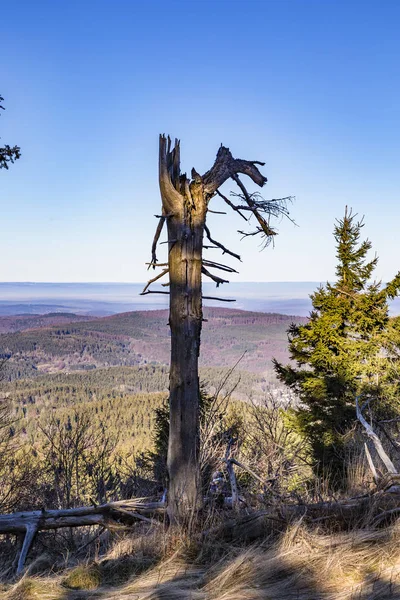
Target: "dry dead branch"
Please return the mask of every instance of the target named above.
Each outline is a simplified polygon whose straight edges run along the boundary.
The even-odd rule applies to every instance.
[[[167,268],[160,273],[156,276],[148,281],[140,295],[145,295],[146,292],[150,285],[156,281],[161,278],[169,272],[169,269]]]
[[[216,283],[216,287],[224,283],[229,283],[229,281],[219,277],[211,273],[203,266],[202,269],[202,273]]]
[[[207,225],[204,225],[204,230],[209,241],[215,246],[222,250],[222,254],[227,254],[235,258],[240,261],[241,261],[241,256],[228,249],[221,243],[215,240],[211,237],[211,234],[209,229]]]
[[[377,452],[382,461],[386,468],[389,474],[398,474],[397,470],[393,463],[385,451],[381,442],[378,436],[374,431],[372,427],[366,420],[362,413],[362,412],[368,405],[368,401],[360,408],[359,401],[359,397],[356,397],[356,411],[357,417],[360,422],[364,428],[367,435],[372,441]],[[372,471],[375,478],[377,474],[375,467]],[[368,462],[372,461],[372,459],[373,458],[369,457]]]

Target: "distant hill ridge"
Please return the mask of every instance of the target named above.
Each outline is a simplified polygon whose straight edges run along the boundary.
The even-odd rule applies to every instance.
[[[79,321],[85,321],[92,320],[92,317],[84,316],[66,312],[52,312],[45,314],[18,314],[10,316],[0,316],[0,334],[4,333],[21,331],[29,329],[48,327],[55,325]]]
[[[13,377],[31,377],[41,373],[66,372],[113,366],[130,366],[151,363],[168,364],[170,348],[167,310],[127,312],[100,318],[83,316],[67,313],[50,313],[46,315],[18,315],[11,317],[0,317],[0,355],[9,359],[9,366],[13,371]],[[306,318],[272,313],[251,312],[237,309],[208,307],[204,311],[205,321],[203,325],[201,352],[201,366],[230,367],[241,358],[240,369],[261,373],[271,371],[271,357],[287,361],[287,330],[291,322],[306,322]]]

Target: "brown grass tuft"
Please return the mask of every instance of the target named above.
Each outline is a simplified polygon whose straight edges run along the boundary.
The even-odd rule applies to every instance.
[[[63,585],[73,590],[93,590],[99,587],[101,583],[101,572],[99,566],[95,563],[88,565],[80,565],[70,571],[67,576],[63,581]]]

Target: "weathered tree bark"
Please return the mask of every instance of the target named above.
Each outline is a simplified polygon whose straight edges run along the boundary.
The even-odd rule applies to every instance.
[[[156,247],[163,223],[167,221],[169,254],[168,259],[170,306],[169,324],[171,329],[170,404],[170,424],[168,454],[169,489],[168,494],[168,512],[171,522],[181,521],[202,504],[199,465],[199,385],[198,364],[202,323],[202,273],[209,277],[219,285],[227,281],[210,273],[203,263],[203,238],[209,200],[229,177],[242,186],[236,173],[244,173],[261,187],[267,180],[259,171],[255,164],[264,164],[233,158],[228,148],[220,147],[214,166],[201,177],[193,168],[191,180],[180,173],[180,144],[177,139],[171,151],[171,139],[161,135],[159,149],[159,181],[163,212],[158,225],[152,248],[152,267],[157,266]],[[265,236],[274,234],[262,216],[255,214]],[[248,195],[247,199],[256,211],[254,201]],[[211,267],[222,268],[215,263]],[[230,252],[220,245],[224,251]]]
[[[201,286],[203,230],[205,218],[205,202],[199,194],[197,205],[191,210],[184,205],[182,210],[168,220],[168,239],[177,241],[171,243],[169,255],[170,295],[170,314],[169,321],[171,332],[170,395],[170,430],[168,451],[169,497],[170,517],[196,507],[201,501],[199,479],[198,455],[199,451],[199,386],[198,363],[202,322],[202,295]]]

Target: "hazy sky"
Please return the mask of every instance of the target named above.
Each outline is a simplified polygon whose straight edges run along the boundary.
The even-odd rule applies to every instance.
[[[388,280],[400,269],[400,210],[398,192],[400,148],[400,5],[399,1],[277,0],[145,0],[18,0],[1,6],[0,34],[2,42],[0,89],[7,109],[0,118],[1,143],[20,144],[23,157],[8,171],[0,170],[0,281],[144,281],[156,219],[152,215],[161,212],[157,178],[158,134],[163,131],[181,139],[183,169],[205,172],[212,164],[221,141],[236,157],[266,161],[264,172],[270,181],[263,190],[264,197],[297,196],[290,211],[298,226],[281,222],[275,248],[261,251],[254,237],[240,242],[237,232],[244,224],[237,215],[212,215],[210,223],[213,234],[242,254],[239,281],[327,280],[333,277],[335,261],[332,233],[334,219],[341,216],[347,203],[366,218],[365,232],[380,257],[378,276]]]

